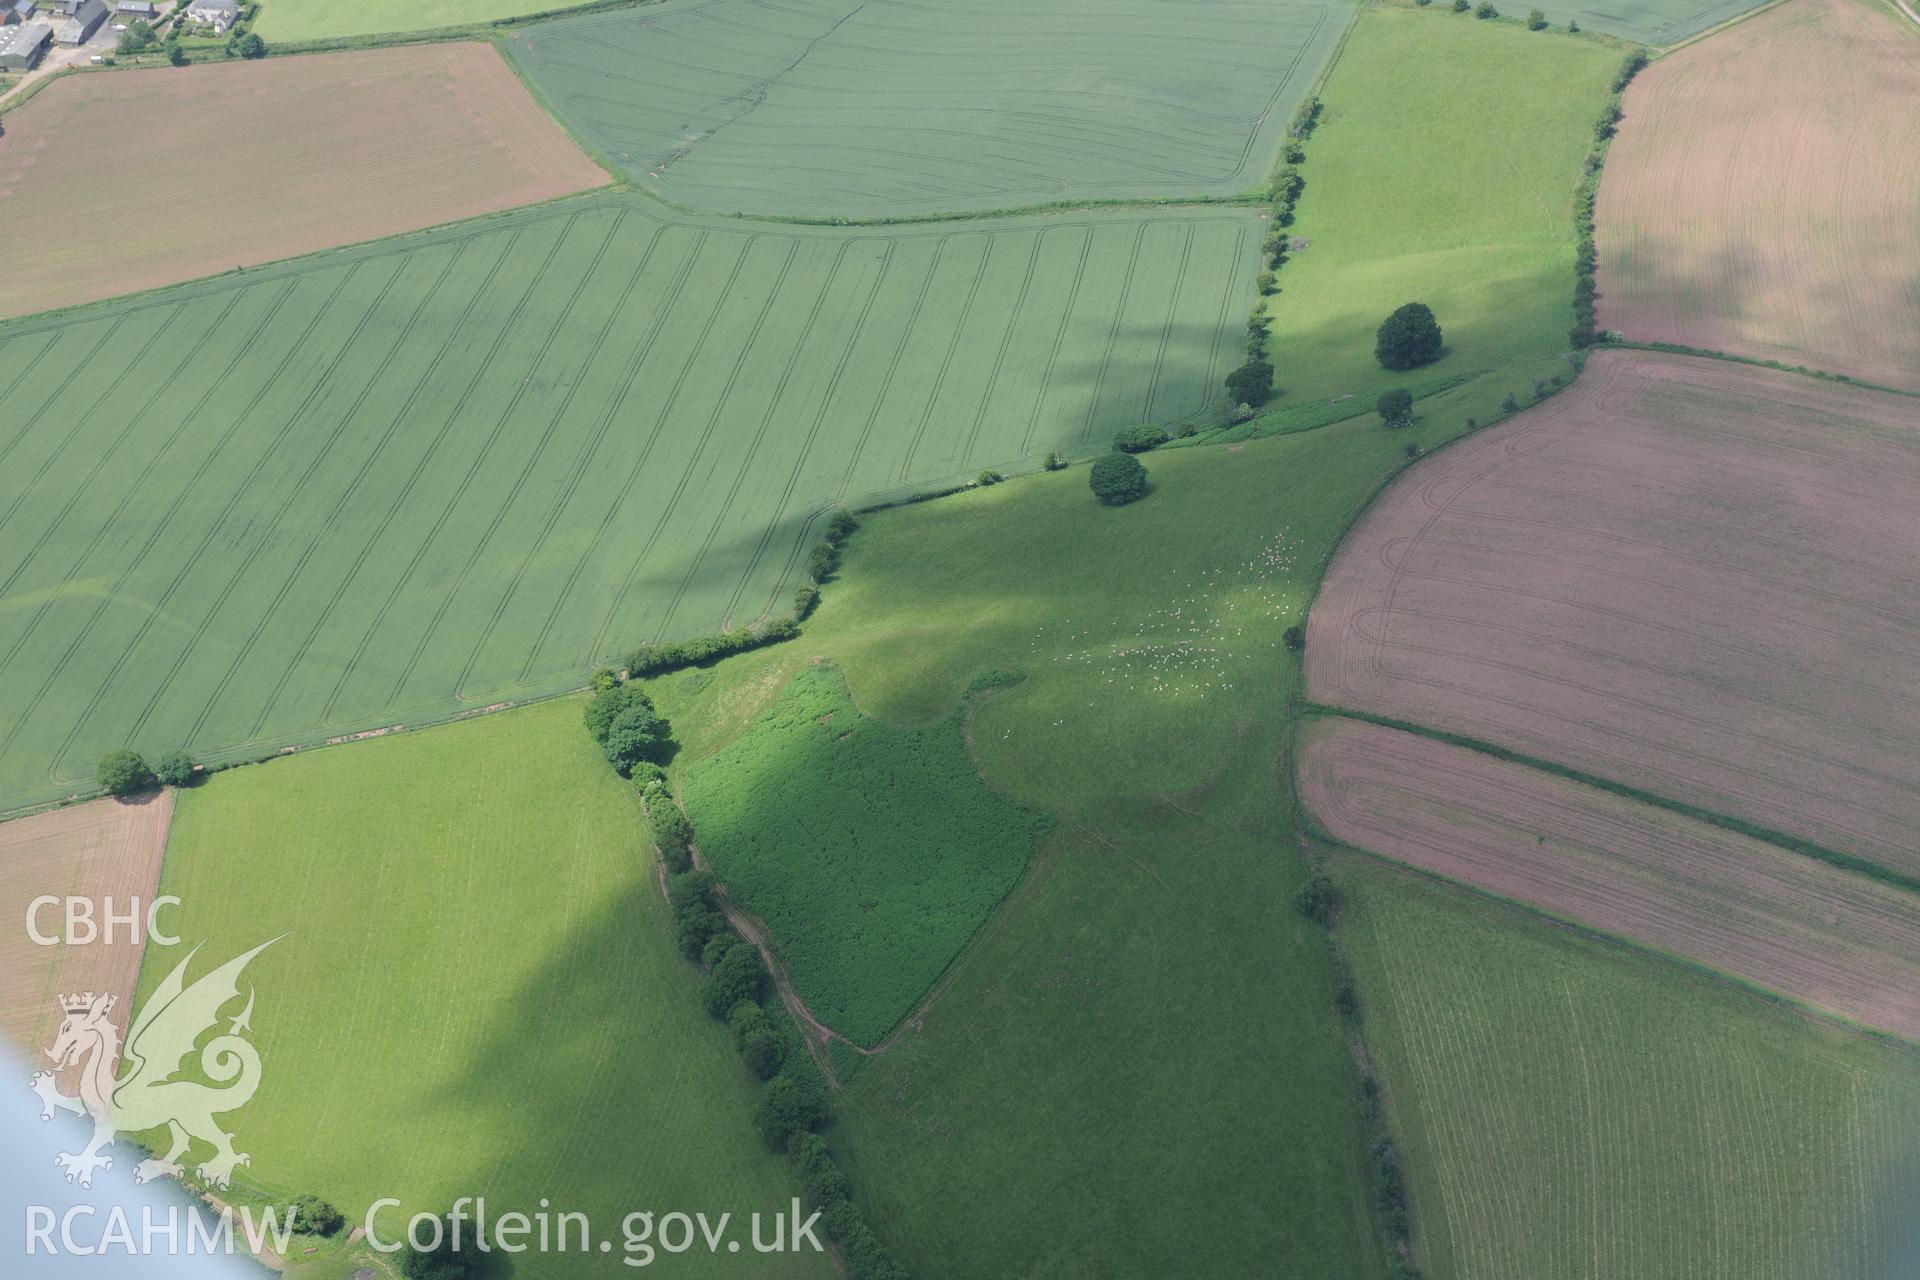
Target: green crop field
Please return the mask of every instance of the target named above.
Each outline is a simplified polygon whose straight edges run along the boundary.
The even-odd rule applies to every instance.
[[[802,641],[728,660],[709,674],[668,675],[649,684],[683,741],[683,788],[693,795],[699,763],[750,735],[787,680],[821,654],[840,667],[862,712],[894,726],[945,729],[981,674],[1016,667],[1028,678],[970,703],[968,743],[987,785],[1056,820],[1027,873],[924,1011],[884,1053],[837,1056],[850,1085],[834,1135],[882,1234],[919,1274],[948,1277],[1308,1274],[1333,1280],[1384,1275],[1385,1253],[1367,1218],[1355,1072],[1332,1006],[1331,962],[1323,936],[1296,917],[1291,902],[1303,876],[1280,779],[1298,670],[1283,643],[1340,531],[1376,485],[1403,462],[1404,433],[1356,423],[1218,448],[1149,453],[1154,493],[1118,511],[1094,504],[1081,466],[865,518]],[[818,752],[840,745],[826,732],[805,739]]]
[[[860,1044],[876,1044],[925,994],[1024,872],[1033,846],[1036,818],[983,788],[966,751],[958,712],[923,728],[898,728],[860,713],[837,670],[817,664],[801,669],[745,736],[684,771],[683,797],[704,854],[739,905],[765,922],[796,989],[818,1019]]]
[[[957,0],[935,5],[882,0],[799,0],[775,6],[751,0],[670,0],[662,4],[546,23],[515,35],[508,46],[558,113],[633,179],[678,204],[723,212],[862,218],[997,208],[1093,197],[1142,199],[1233,194],[1262,184],[1291,115],[1338,42],[1351,12],[1344,0],[1219,0],[1201,5],[1154,0]]]
[[[219,962],[283,933],[246,971],[256,993],[252,1038],[262,1057],[262,1085],[250,1104],[224,1119],[253,1163],[242,1175],[258,1192],[321,1194],[359,1223],[374,1199],[397,1196],[406,1207],[378,1220],[390,1236],[407,1213],[446,1210],[457,1196],[487,1195],[492,1213],[535,1209],[539,1198],[591,1215],[597,1235],[614,1234],[629,1210],[774,1211],[798,1191],[783,1161],[763,1152],[749,1127],[756,1092],[726,1033],[702,1013],[656,886],[637,796],[605,766],[581,722],[581,700],[565,700],[221,774],[180,797],[161,892],[179,895],[181,948],[148,948],[141,989],[149,991],[188,947],[206,942],[196,966]],[[819,1254],[771,1257],[745,1252],[730,1265],[735,1274],[829,1277],[834,1271]],[[542,1276],[606,1276],[617,1260],[577,1253],[542,1255]],[[696,1253],[672,1260],[676,1270],[722,1272]]]
[[[460,0],[261,0],[255,27],[268,42],[284,43],[435,29],[566,9],[583,0]]]
[[[1543,0],[1538,6],[1556,29],[1564,29],[1571,20],[1584,30],[1602,32],[1633,42],[1656,45],[1673,44],[1763,5],[1768,0],[1627,0],[1623,4],[1614,0]],[[1533,3],[1502,8],[1508,18],[1525,18]],[[1458,14],[1462,22],[1471,19],[1471,14]]]
[[[1357,857],[1338,863],[1349,906],[1342,930],[1352,956],[1392,1119],[1408,1152],[1425,1275],[1437,1280],[1508,1275],[1557,1280],[1630,1275],[1647,1280],[1889,1280],[1910,1274],[1920,1241],[1911,1211],[1920,1182],[1920,1055],[1816,1022],[1691,972]]]
[[[1352,396],[1363,411],[1383,389],[1403,385],[1421,396],[1461,380],[1499,378],[1493,399],[1510,391],[1527,400],[1532,379],[1566,374],[1574,271],[1573,196],[1620,54],[1597,43],[1437,11],[1372,7],[1359,17],[1321,95],[1325,111],[1309,145],[1294,235],[1309,242],[1279,272],[1271,344],[1284,413],[1323,418],[1329,402]],[[1447,353],[1436,364],[1405,374],[1391,374],[1374,359],[1375,332],[1389,313],[1410,300],[1431,305],[1444,331]]]
[[[1214,400],[1250,296],[1256,219],[1240,210],[1157,210],[867,231],[660,219],[638,197],[589,199],[219,279],[111,306],[0,326],[0,684],[16,693],[0,712],[0,810],[86,788],[104,749],[185,747],[215,761],[577,686],[591,665],[645,639],[708,632],[783,609],[813,524],[828,505],[909,483],[950,482],[1054,449],[1081,450],[1128,423],[1194,416]]]

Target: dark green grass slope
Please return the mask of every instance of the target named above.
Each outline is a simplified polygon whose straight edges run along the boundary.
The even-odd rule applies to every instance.
[[[888,0],[669,0],[663,4],[547,23],[516,34],[507,47],[562,118],[638,183],[677,204],[716,211],[861,219],[1000,208],[1091,198],[1149,199],[1231,195],[1262,184],[1288,121],[1337,44],[1351,12],[1344,0],[1220,0],[1198,5],[1145,0],[956,0],[934,5]]]
[[[764,921],[789,975],[816,1018],[862,1045],[876,1044],[921,999],[1025,871],[1039,824],[1036,817],[983,787],[965,749],[962,714],[952,714],[922,728],[901,728],[861,714],[837,669],[815,664],[799,671],[744,736],[684,771],[683,798],[704,854],[739,906]]]
[[[214,761],[578,686],[591,666],[642,640],[705,633],[783,609],[813,524],[827,505],[907,484],[949,482],[1055,449],[1077,450],[1132,422],[1194,416],[1211,403],[1248,298],[1256,221],[1244,210],[1183,209],[856,231],[692,219],[669,221],[639,197],[593,197],[162,292],[122,304],[0,326],[0,717],[0,811],[88,787],[102,751],[124,743],[152,753],[178,745]]]
[[[868,518],[800,642],[652,683],[685,742],[684,772],[748,732],[790,677],[821,655],[840,666],[863,712],[900,727],[945,725],[982,672],[1018,667],[1028,678],[971,704],[968,741],[987,785],[1056,820],[1027,875],[953,969],[938,998],[882,1053],[857,1059],[835,1136],[880,1231],[921,1274],[950,1277],[1239,1275],[1381,1276],[1384,1257],[1367,1219],[1355,1069],[1332,1010],[1333,980],[1325,941],[1290,905],[1304,875],[1280,789],[1296,668],[1283,642],[1343,524],[1402,459],[1400,435],[1364,424],[1222,448],[1149,455],[1155,492],[1132,508],[1098,507],[1080,467]]]

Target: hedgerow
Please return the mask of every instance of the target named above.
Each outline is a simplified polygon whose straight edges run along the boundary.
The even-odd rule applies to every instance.
[[[1612,83],[1612,94],[1594,127],[1594,142],[1585,161],[1583,177],[1575,195],[1576,277],[1574,301],[1575,323],[1569,331],[1569,342],[1576,348],[1588,347],[1600,338],[1597,326],[1597,257],[1595,213],[1600,177],[1617,123],[1623,118],[1622,95],[1635,76],[1649,64],[1645,51],[1635,51],[1626,55]]]

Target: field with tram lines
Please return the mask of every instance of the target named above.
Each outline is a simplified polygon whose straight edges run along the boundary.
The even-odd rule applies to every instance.
[[[1339,0],[1167,4],[1154,0],[960,0],[935,6],[891,0],[801,0],[776,6],[743,0],[673,0],[659,4],[542,24],[514,36],[507,47],[564,120],[645,188],[681,205],[717,211],[836,218],[895,217],[1097,198],[1148,199],[1231,195],[1264,185],[1283,132],[1347,27],[1350,9]]]
[[[905,486],[969,480],[982,467],[1086,448],[1135,421],[1186,419],[1210,407],[1250,297],[1258,218],[1237,209],[1158,210],[861,231],[662,218],[635,199],[593,197],[0,329],[0,559],[0,682],[17,691],[0,723],[0,809],[85,788],[103,749],[184,747],[212,762],[575,687],[590,666],[641,640],[711,631],[782,611],[816,518],[830,505]]]

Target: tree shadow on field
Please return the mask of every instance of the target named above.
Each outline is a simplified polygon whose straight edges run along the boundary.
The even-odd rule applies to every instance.
[[[785,1198],[759,1204],[750,1193],[755,1185],[788,1194],[783,1164],[761,1149],[751,1124],[754,1095],[749,1075],[722,1028],[700,1008],[698,971],[676,953],[650,855],[637,845],[617,852],[643,872],[550,938],[545,960],[515,991],[459,991],[450,998],[471,1002],[485,1031],[459,1078],[436,1090],[426,1105],[446,1112],[463,1133],[485,1135],[464,1145],[468,1163],[453,1195],[484,1197],[489,1220],[515,1210],[538,1222],[547,1213],[557,1235],[562,1212],[587,1215],[592,1263],[582,1256],[575,1227],[565,1250],[489,1256],[485,1280],[595,1273],[626,1254],[623,1218],[634,1212],[732,1213],[743,1237],[747,1215],[785,1210]],[[445,1213],[451,1204],[409,1204],[405,1210]]]

